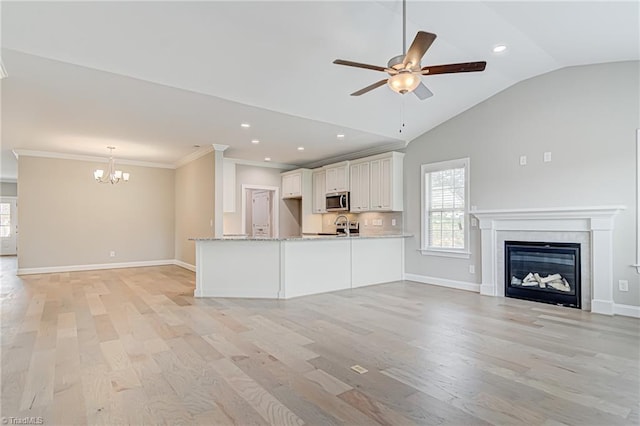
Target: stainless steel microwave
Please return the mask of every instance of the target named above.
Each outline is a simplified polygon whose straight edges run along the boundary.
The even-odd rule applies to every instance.
[[[326,194],[326,211],[330,212],[339,211],[350,211],[350,201],[349,192],[345,191],[346,192],[342,192],[330,193]]]

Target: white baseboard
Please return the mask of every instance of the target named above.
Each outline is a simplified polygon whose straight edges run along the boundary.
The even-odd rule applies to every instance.
[[[194,272],[196,271],[196,269],[195,265],[189,264],[180,260],[174,259],[173,264],[175,265]]]
[[[413,281],[422,283],[435,285],[445,287],[458,289],[475,292],[480,292],[480,284],[447,279],[440,278],[407,273],[404,274],[404,279],[409,281]]]
[[[593,299],[591,302],[591,312],[596,313],[607,315],[614,315],[614,305],[613,301],[607,300]]]
[[[614,304],[613,310],[615,315],[627,316],[629,317],[640,318],[640,306],[627,305],[619,304]]]
[[[115,269],[156,266],[177,265],[175,258],[165,260],[140,261],[132,262],[113,263],[101,264],[73,265],[48,267],[26,268],[19,268],[17,271],[17,275],[43,274],[50,273],[70,272],[96,270]]]

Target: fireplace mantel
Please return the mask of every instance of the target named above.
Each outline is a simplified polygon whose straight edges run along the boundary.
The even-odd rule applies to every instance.
[[[504,283],[498,283],[498,261],[497,232],[504,231],[589,232],[591,239],[591,267],[592,277],[591,308],[592,312],[612,315],[614,310],[613,295],[613,275],[612,242],[615,216],[627,207],[619,206],[603,206],[490,210],[478,210],[470,212],[478,219],[481,232],[482,281],[480,293],[484,295],[497,296],[504,295],[499,290]]]

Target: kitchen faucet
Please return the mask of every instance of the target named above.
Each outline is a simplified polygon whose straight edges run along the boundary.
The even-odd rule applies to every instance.
[[[347,216],[342,214],[337,216],[334,222],[334,225],[338,225],[340,219],[343,218],[345,221],[345,226],[344,231],[345,229],[345,235],[349,236],[348,235],[350,234],[350,222]]]

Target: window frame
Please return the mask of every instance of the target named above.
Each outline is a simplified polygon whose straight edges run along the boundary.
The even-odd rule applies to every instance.
[[[421,241],[420,252],[424,255],[460,258],[470,258],[469,226],[470,224],[469,214],[470,174],[470,161],[469,157],[459,159],[449,160],[425,164],[421,165],[420,173],[421,185]],[[464,248],[457,249],[453,248],[437,248],[428,246],[428,219],[427,198],[426,175],[430,173],[463,167],[465,170],[464,191],[465,197],[463,222],[464,226]]]

